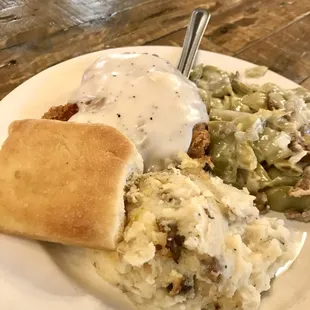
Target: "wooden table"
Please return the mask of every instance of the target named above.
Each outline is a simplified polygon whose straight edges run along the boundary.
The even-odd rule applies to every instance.
[[[192,10],[197,7],[209,9],[213,16],[202,42],[202,49],[235,56],[259,64],[267,66],[271,69],[304,86],[310,88],[310,0],[0,0],[0,99],[25,80],[46,68],[68,59],[82,54],[107,48],[134,45],[182,45],[186,25]]]

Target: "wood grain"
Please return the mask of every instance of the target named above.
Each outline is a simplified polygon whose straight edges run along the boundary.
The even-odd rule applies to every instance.
[[[302,82],[301,85],[306,88],[310,90],[310,78],[308,78]]]
[[[33,0],[31,1],[11,1],[12,6],[5,9],[0,12],[0,23],[2,27],[0,29],[0,49],[40,40],[61,31],[66,31],[71,27],[98,20],[107,20],[113,15],[125,10],[129,10],[133,6],[137,4],[137,0],[90,0],[70,1],[70,6],[67,1],[54,1],[44,0],[46,5],[42,5],[42,0]],[[148,0],[141,0],[139,6],[150,1]]]
[[[184,39],[186,31],[186,28],[184,28],[153,41],[148,43],[148,45],[165,45],[178,46],[182,46],[183,44]],[[205,36],[202,39],[200,49],[224,54],[229,55],[234,54],[230,52],[230,51],[223,47],[214,43],[211,41]]]
[[[276,33],[261,41],[258,41],[252,44],[246,49],[236,54],[238,57],[260,64],[266,65],[272,70],[279,73],[296,82],[300,83],[310,76],[310,49],[309,51],[310,33],[309,29],[310,21],[310,11],[309,14],[286,28],[284,33],[281,31]]]
[[[310,74],[310,62],[309,57],[310,47],[309,28],[310,0],[181,0],[177,1],[157,0],[73,0],[69,1],[53,0],[39,0],[1,0],[0,5],[0,99],[22,82],[37,73],[51,66],[70,58],[86,53],[112,47],[149,44],[156,45],[182,45],[186,25],[193,9],[197,7],[208,8],[212,13],[212,18],[201,45],[203,49],[230,55],[236,55],[241,58],[266,65],[294,81],[308,85]]]
[[[180,4],[176,5],[172,2],[167,3],[167,0],[153,0],[143,2],[139,1],[137,5],[117,11],[105,18],[96,19],[88,22],[78,24],[69,28],[65,28],[51,35],[43,36],[34,31],[34,39],[21,44],[2,49],[0,52],[0,81],[7,79],[7,82],[0,84],[0,94],[3,96],[25,80],[37,73],[48,67],[70,58],[90,52],[106,48],[128,45],[142,45],[148,42],[161,37],[178,29],[184,28],[190,16],[193,7],[201,7],[210,8],[218,3],[210,1],[206,6],[205,1],[199,0],[194,0],[180,1]]]
[[[224,47],[234,53],[246,48],[247,45],[270,36],[274,33],[282,31],[289,25],[294,23],[310,13],[310,0],[293,0],[289,1],[273,0],[249,0],[247,1],[239,1],[239,5],[232,8],[218,15],[214,16],[212,23],[206,34],[211,41]]]

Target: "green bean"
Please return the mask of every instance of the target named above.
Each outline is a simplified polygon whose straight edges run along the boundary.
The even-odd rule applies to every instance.
[[[255,194],[260,190],[264,188],[266,183],[271,181],[271,180],[264,168],[259,164],[257,164],[256,170],[252,171],[248,171],[240,169],[238,172],[241,177],[239,181],[240,187],[242,187],[246,186],[250,192],[250,193]],[[241,184],[242,179],[243,180],[243,184]]]
[[[233,135],[228,135],[225,140],[216,140],[218,139],[212,140],[211,138],[211,143],[209,148],[211,157],[215,167],[214,167],[213,171],[216,175],[220,177],[227,183],[235,183],[237,178],[237,173],[236,150],[236,146],[235,139]]]
[[[234,134],[236,130],[236,126],[235,124],[231,122],[219,121],[209,121],[208,126],[208,130],[213,140],[224,139],[228,136]]]
[[[192,71],[190,74],[190,80],[194,81],[195,82],[199,79],[201,79],[203,74],[203,64],[201,64],[197,66]]]
[[[298,164],[294,164],[287,160],[286,160],[275,163],[274,166],[279,170],[283,172],[281,173],[287,176],[301,176],[303,172],[303,168],[302,166]]]
[[[236,151],[237,161],[238,168],[241,168],[245,170],[252,171],[257,168],[257,159],[254,152],[252,148],[247,141],[242,143],[237,143],[236,147]]]
[[[242,96],[251,93],[253,93],[254,90],[248,85],[242,82],[238,79],[237,78],[233,78],[231,81],[232,88],[234,92],[238,95]]]
[[[260,110],[261,109],[266,109],[267,107],[267,95],[263,92],[256,92],[254,93],[245,95],[243,98],[243,103],[248,106],[252,110],[256,112]]]
[[[218,109],[211,109],[210,112],[210,119],[215,120],[227,121],[231,121],[238,117],[243,116],[251,115],[251,114],[243,112],[239,112],[235,111]]]
[[[283,132],[278,132],[270,128],[265,128],[260,140],[254,143],[254,150],[259,162],[268,161],[266,162],[270,165],[292,155],[292,151],[288,148],[289,142],[290,144],[290,139],[289,135],[288,135]]]
[[[289,196],[289,190],[292,188],[289,186],[279,186],[281,187],[277,187],[271,188],[265,191],[267,195],[268,199],[268,203],[271,209],[275,211],[282,212],[283,212],[290,209],[294,209],[301,212],[309,208],[310,204],[310,196],[296,197]]]
[[[224,180],[224,181],[240,188],[247,187],[252,194],[256,194],[261,191],[268,191],[271,203],[271,207],[282,211],[297,205],[301,210],[310,206],[308,202],[309,198],[294,198],[287,195],[288,189],[296,184],[302,175],[305,166],[309,165],[310,139],[310,91],[300,87],[295,89],[285,90],[272,83],[267,83],[263,85],[247,84],[241,81],[239,73],[230,74],[216,67],[199,65],[193,71],[190,78],[194,81],[200,90],[201,96],[207,108],[210,118],[208,126],[211,142],[208,150],[208,154],[215,165],[213,172]],[[256,68],[250,70],[255,75],[262,69],[263,74],[268,68]]]
[[[264,66],[256,66],[252,68],[250,68],[245,70],[245,76],[248,78],[258,78],[264,76],[268,70],[268,67]]]

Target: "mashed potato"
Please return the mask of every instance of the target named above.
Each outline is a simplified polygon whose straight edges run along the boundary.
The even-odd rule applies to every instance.
[[[128,218],[123,241],[119,244],[116,252],[96,252],[92,258],[93,263],[101,277],[120,288],[139,309],[170,309],[211,310],[215,309],[228,310],[234,309],[255,310],[260,306],[260,293],[270,288],[270,281],[278,269],[295,255],[295,244],[293,236],[285,227],[282,220],[259,217],[259,213],[253,204],[254,197],[245,192],[224,184],[219,178],[211,177],[201,169],[199,162],[184,156],[182,160],[165,171],[145,174],[135,178],[130,185],[126,194]]]

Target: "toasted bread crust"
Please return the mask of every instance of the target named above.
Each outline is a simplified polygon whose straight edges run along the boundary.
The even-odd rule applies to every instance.
[[[124,212],[123,191],[128,173],[137,152],[134,146],[128,139],[115,129],[104,125],[82,124],[49,120],[24,120],[13,122],[9,129],[9,135],[0,152],[0,232],[36,239],[94,248],[114,249],[118,240],[124,219]]]

